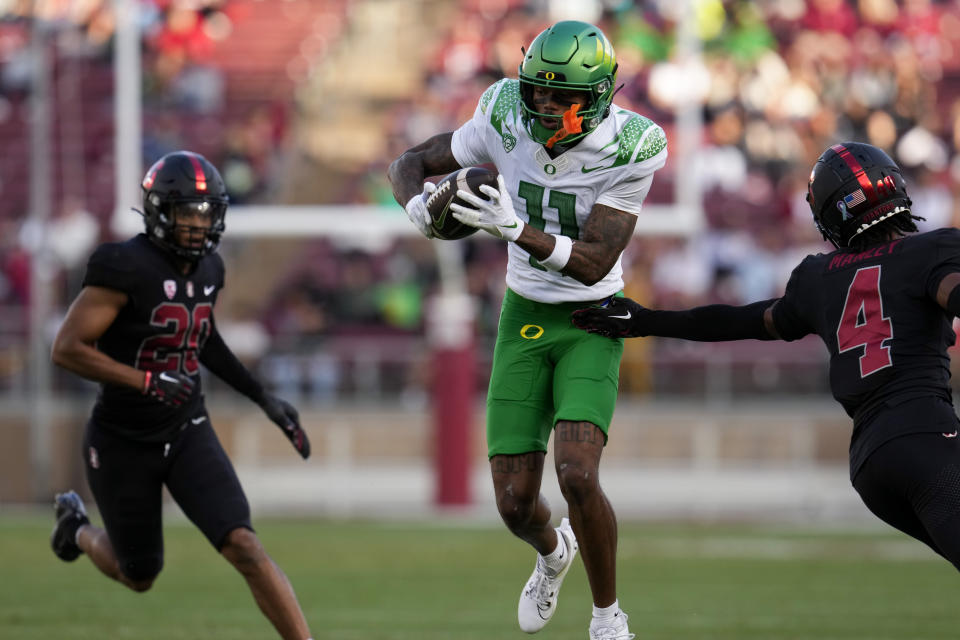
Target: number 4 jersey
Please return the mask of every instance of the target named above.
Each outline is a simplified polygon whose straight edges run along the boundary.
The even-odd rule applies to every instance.
[[[219,254],[211,254],[201,259],[189,275],[183,275],[170,254],[141,234],[125,242],[103,244],[97,248],[89,260],[83,286],[96,286],[123,292],[129,297],[127,303],[98,341],[97,348],[115,360],[138,369],[152,372],[179,371],[194,378],[197,388],[190,401],[182,407],[169,407],[131,387],[103,384],[93,412],[93,420],[100,426],[140,440],[162,440],[198,413],[202,402],[199,374],[200,354],[213,326],[213,307],[224,282],[224,266]]]
[[[856,423],[850,451],[853,457],[864,456],[883,441],[904,433],[938,431],[935,416],[921,415],[884,428],[898,433],[878,433],[876,429],[863,430],[880,412],[918,398],[939,398],[949,403],[951,398],[948,348],[956,341],[951,315],[936,303],[937,288],[945,275],[960,271],[960,230],[944,229],[900,238],[859,251],[849,249],[809,256],[793,271],[785,293],[773,309],[773,319],[780,336],[790,341],[812,333],[819,335],[830,352],[830,386],[833,394]],[[955,420],[951,410],[944,420],[944,431],[954,431]]]
[[[633,214],[638,214],[650,188],[654,172],[664,166],[667,157],[666,140],[663,130],[649,119],[614,105],[610,108],[610,115],[576,145],[551,159],[544,147],[529,136],[522,122],[518,80],[504,79],[494,84],[482,95],[473,117],[454,132],[451,145],[454,156],[461,166],[472,166],[492,162],[504,178],[518,216],[526,223],[547,233],[564,235],[577,240],[594,204],[601,204]],[[508,243],[507,286],[524,297],[546,303],[595,300],[614,294],[623,288],[622,269],[619,258],[609,273],[594,286],[587,286],[558,272],[545,270],[530,254],[514,243]]]

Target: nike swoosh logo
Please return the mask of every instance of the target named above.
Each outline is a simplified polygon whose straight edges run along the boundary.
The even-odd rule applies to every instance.
[[[177,382],[177,379],[170,376],[164,372],[162,372],[159,376],[160,379],[167,382]]]
[[[621,138],[619,132],[611,142],[604,146],[604,149],[615,145],[615,151],[603,157],[602,160],[607,160],[617,155]],[[605,166],[600,166],[589,168],[582,166],[581,169],[582,173],[587,174],[599,170],[612,168],[613,164]]]
[[[613,167],[614,165],[610,165],[602,166],[598,166],[590,168],[583,166],[581,167],[581,171],[584,175],[598,170],[608,169]],[[602,158],[606,160],[617,154],[615,153]]]
[[[446,217],[449,211],[449,203],[448,206],[444,208],[439,217],[433,220],[433,226],[438,229],[442,228]]]
[[[204,416],[199,417],[191,419],[191,423],[195,425],[197,425],[202,423],[208,419]]]
[[[513,224],[508,226],[506,225],[502,225],[502,228],[510,229],[515,228],[519,225],[517,224],[519,223],[515,222]]]
[[[941,435],[946,438],[953,438],[957,437],[959,431],[955,430],[954,432],[950,433],[942,433]]]
[[[216,287],[214,286],[204,286],[203,291],[204,291],[204,295],[208,296],[214,291]]]
[[[627,320],[631,318],[632,317],[630,312],[628,312],[624,315],[613,315],[609,316],[610,318],[617,319],[623,319]]]

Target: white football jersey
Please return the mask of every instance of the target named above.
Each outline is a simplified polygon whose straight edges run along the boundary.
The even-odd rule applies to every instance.
[[[612,104],[607,118],[577,144],[554,158],[550,158],[544,146],[530,137],[522,123],[519,80],[503,79],[488,88],[481,97],[473,117],[454,132],[451,145],[453,154],[459,164],[466,167],[492,162],[504,179],[518,216],[526,223],[547,233],[565,235],[577,241],[595,203],[638,214],[650,188],[655,170],[664,166],[667,156],[666,139],[662,128],[642,116]],[[623,289],[622,269],[620,257],[607,275],[593,286],[587,286],[559,272],[545,269],[525,250],[512,241],[508,246],[509,257],[506,280],[507,286],[526,298],[547,303],[599,300]]]

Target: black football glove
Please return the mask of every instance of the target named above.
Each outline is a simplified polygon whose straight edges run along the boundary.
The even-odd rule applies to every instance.
[[[574,326],[585,331],[611,338],[621,338],[645,336],[642,320],[643,315],[650,311],[631,299],[624,297],[612,297],[605,304],[577,310],[572,313],[571,319]]]
[[[164,371],[160,372],[147,372],[143,393],[156,399],[160,402],[170,406],[179,407],[188,401],[196,388],[196,384],[190,376],[174,371]]]
[[[275,396],[267,394],[260,405],[263,410],[270,420],[280,427],[283,432],[303,459],[307,459],[311,452],[309,439],[299,424],[299,418],[297,410],[289,403]]]

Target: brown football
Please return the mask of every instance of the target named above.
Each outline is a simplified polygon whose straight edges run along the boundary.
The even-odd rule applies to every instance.
[[[479,229],[461,223],[450,212],[450,205],[455,202],[468,206],[470,205],[455,196],[459,189],[467,190],[481,198],[488,199],[486,195],[481,192],[479,187],[484,184],[497,188],[497,173],[480,167],[468,167],[449,174],[438,182],[436,191],[427,198],[426,207],[431,217],[431,229],[436,238],[447,240],[461,239],[474,233]]]

